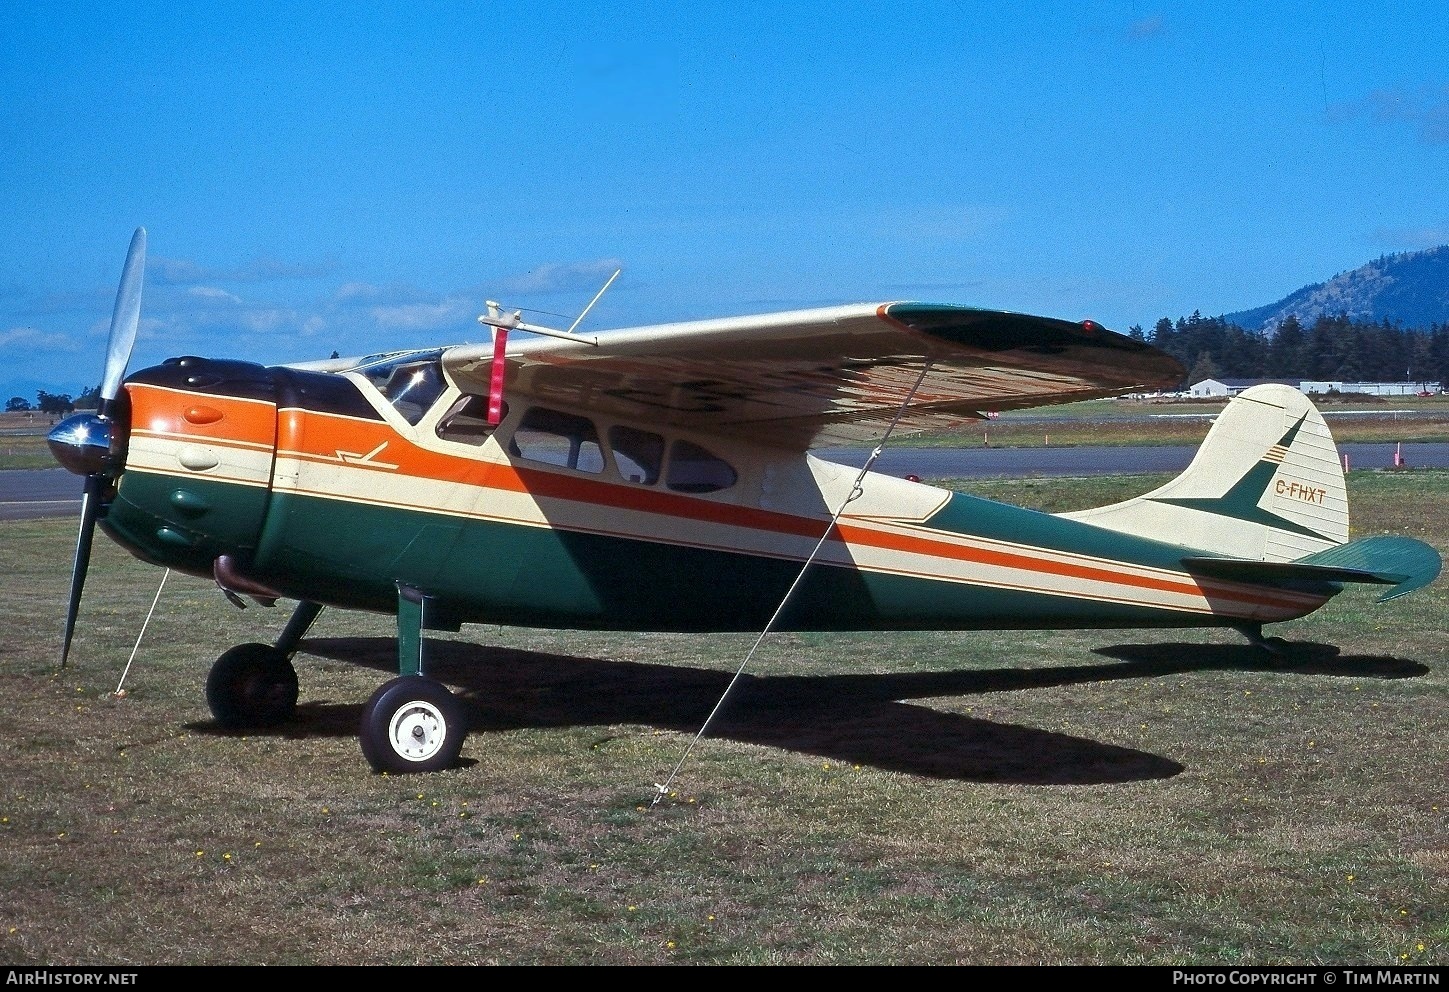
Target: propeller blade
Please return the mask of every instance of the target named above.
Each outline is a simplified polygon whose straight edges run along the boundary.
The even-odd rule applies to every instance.
[[[75,552],[60,661],[60,668],[65,669],[71,644],[82,593],[88,569],[96,521],[99,516],[101,477],[89,474],[85,479],[82,502],[80,527]]]
[[[138,226],[131,240],[116,297],[109,335],[106,360],[99,392],[99,404],[96,414],[74,416],[51,431],[48,440],[59,461],[72,472],[85,473],[80,522],[73,563],[59,668],[66,668],[89,564],[96,524],[102,510],[102,489],[114,479],[120,467],[111,463],[113,410],[137,335],[146,255],[146,229]]]
[[[105,405],[116,399],[137,336],[146,253],[146,230],[142,227],[136,230],[131,241],[117,294],[110,330],[106,362],[98,396]]]

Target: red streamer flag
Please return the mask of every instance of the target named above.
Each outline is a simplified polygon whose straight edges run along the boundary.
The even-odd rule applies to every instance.
[[[488,411],[488,423],[495,426],[501,421],[503,404],[503,394],[507,329],[502,327],[495,327],[494,350],[491,369],[491,378]]]

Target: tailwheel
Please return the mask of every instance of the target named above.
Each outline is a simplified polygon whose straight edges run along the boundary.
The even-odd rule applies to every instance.
[[[243,729],[270,726],[289,720],[295,711],[298,694],[298,682],[295,670],[287,655],[270,645],[253,643],[236,646],[222,654],[212,666],[206,682],[206,698],[213,716],[221,726],[230,729]]]
[[[364,756],[375,772],[410,773],[438,771],[453,765],[459,756],[467,731],[466,717],[456,697],[442,684],[420,675],[405,675],[387,682],[376,691],[364,707],[360,731],[360,742]]]
[[[1261,623],[1239,625],[1238,629],[1253,647],[1267,654],[1269,663],[1274,663],[1283,659],[1292,647],[1289,641],[1277,636],[1264,636]]]

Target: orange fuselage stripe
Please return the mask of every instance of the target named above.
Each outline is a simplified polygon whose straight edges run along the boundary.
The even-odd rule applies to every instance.
[[[532,497],[583,503],[818,540],[824,519],[704,500],[611,481],[579,478],[549,471],[455,456],[417,446],[386,423],[297,408],[276,409],[271,403],[217,395],[201,395],[162,387],[130,385],[134,423],[144,432],[195,442],[278,448],[281,456],[316,463],[343,464],[385,473],[526,494]],[[1034,555],[1024,546],[1017,552],[955,543],[952,539],[970,539],[970,535],[942,532],[944,539],[883,531],[845,523],[834,534],[847,545],[1026,571],[1186,596],[1215,598],[1296,610],[1317,596],[1274,595],[1263,587],[1140,574],[1116,568],[1109,563],[1085,564]],[[385,445],[373,465],[359,459]]]

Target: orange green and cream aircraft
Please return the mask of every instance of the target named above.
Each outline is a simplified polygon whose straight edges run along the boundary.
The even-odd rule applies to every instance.
[[[375,771],[436,771],[457,761],[469,726],[461,699],[426,672],[424,631],[477,623],[594,630],[713,631],[1230,627],[1269,650],[1261,626],[1308,615],[1352,582],[1386,584],[1385,600],[1431,583],[1442,565],[1437,551],[1412,538],[1380,534],[1351,541],[1343,468],[1324,419],[1299,390],[1271,385],[1252,388],[1227,405],[1189,468],[1158,490],[1117,504],[1075,513],[1041,513],[878,473],[821,460],[811,448],[864,442],[878,454],[889,436],[962,427],[997,412],[1178,386],[1185,372],[1168,354],[1095,324],[950,305],[873,303],[624,329],[589,335],[534,326],[489,304],[490,342],[288,366],[182,356],[125,377],[139,318],[146,232],[137,230],[122,274],[96,412],[75,414],[50,432],[55,457],[84,478],[83,503],[60,661],[70,649],[96,525],[142,561],[213,580],[232,601],[297,602],[277,642],[239,645],[219,656],[205,683],[212,715],[229,729],[278,724],[292,717],[300,690],[292,660],[314,619],[327,607],[397,615],[398,673],[366,702],[359,732],[363,754]]]

